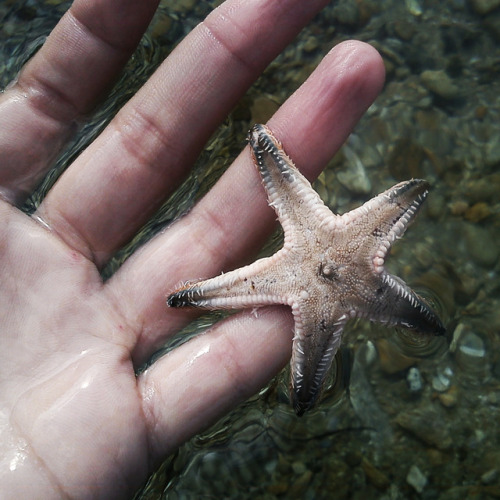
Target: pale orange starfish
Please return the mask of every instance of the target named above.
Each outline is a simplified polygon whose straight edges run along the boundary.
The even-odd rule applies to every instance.
[[[168,305],[172,307],[195,306],[209,309],[242,308],[279,304],[291,306],[295,322],[291,368],[292,401],[296,412],[300,416],[316,402],[332,360],[340,344],[344,325],[349,319],[359,317],[392,325],[398,325],[414,329],[426,334],[443,334],[445,330],[439,318],[420,297],[400,279],[388,273],[384,267],[385,258],[393,242],[402,236],[428,194],[428,182],[415,179],[398,184],[356,209],[341,216],[333,214],[324,204],[305,177],[298,171],[268,128],[262,125],[255,125],[248,135],[253,159],[260,172],[271,205],[275,210],[284,231],[284,246],[271,257],[261,259],[250,265],[208,280],[187,284],[169,296]]]

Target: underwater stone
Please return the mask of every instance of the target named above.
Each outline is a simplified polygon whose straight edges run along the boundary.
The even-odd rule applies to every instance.
[[[465,212],[465,218],[471,222],[476,223],[489,217],[493,212],[489,205],[483,202],[479,202],[468,208]]]
[[[309,36],[306,40],[302,48],[307,53],[309,53],[313,52],[319,48],[319,43],[317,37],[313,36]]]
[[[458,350],[464,354],[471,357],[478,358],[483,358],[486,354],[486,350],[483,343],[482,339],[478,336],[471,332],[469,332],[464,335]]]
[[[355,28],[359,25],[360,21],[360,13],[359,9],[358,2],[345,2],[341,3],[336,7],[334,9],[334,16],[337,22],[343,25],[347,26],[351,28]]]
[[[497,43],[500,42],[500,12],[498,11],[485,17],[483,21],[483,25],[488,31]]]
[[[397,416],[394,421],[403,428],[428,445],[441,450],[445,450],[450,448],[453,442],[448,428],[446,420],[441,413],[431,407],[427,408],[423,407],[401,412]]]
[[[337,177],[339,182],[348,190],[352,193],[364,195],[371,193],[371,183],[364,166],[356,152],[348,145],[345,144],[343,150],[344,155],[347,162],[347,169],[338,173]]]
[[[438,398],[440,402],[443,406],[447,408],[451,408],[455,407],[458,401],[458,390],[457,386],[451,386],[449,390],[443,393],[438,394]]]
[[[457,374],[461,376],[462,380],[468,381],[469,383],[476,384],[480,383],[491,377],[492,368],[488,358],[488,350],[486,342],[480,335],[471,330],[471,326],[461,323],[456,328],[453,334],[453,339],[449,350],[454,353],[455,359],[458,367]]]
[[[294,473],[294,474],[299,475],[304,473],[308,470],[306,465],[302,462],[300,461],[294,461],[292,464],[292,469]]]
[[[449,377],[446,373],[441,372],[432,378],[432,388],[437,392],[443,392],[448,390],[451,384],[451,381]]]
[[[412,465],[406,477],[407,481],[418,493],[422,493],[424,489],[427,484],[427,478],[416,465]]]
[[[487,14],[500,7],[500,0],[470,0],[471,8],[478,14],[483,15]]]
[[[384,490],[388,488],[390,484],[390,481],[387,475],[385,474],[373,464],[365,458],[363,458],[361,464],[364,473],[365,473],[367,480],[377,488],[377,489]]]
[[[411,367],[409,370],[406,378],[410,392],[415,393],[420,392],[423,387],[423,381],[419,369],[415,367]]]
[[[497,468],[493,468],[483,474],[482,473],[481,480],[482,484],[489,485],[487,484],[492,484],[497,481],[499,475],[499,471]]]
[[[429,90],[438,96],[444,99],[449,100],[457,99],[460,95],[460,91],[459,87],[455,85],[450,77],[446,73],[444,70],[427,70],[422,72],[420,76],[422,84]]]
[[[486,156],[485,161],[487,165],[491,166],[495,166],[500,163],[500,134],[495,134],[489,141],[486,148]]]
[[[417,0],[405,0],[405,3],[408,10],[413,16],[418,17],[422,15],[423,14],[423,10],[421,5],[419,1]]]
[[[178,0],[177,2],[173,2],[171,8],[173,11],[182,12],[188,12],[194,9],[194,8],[196,4],[196,0]]]
[[[313,475],[312,471],[307,470],[295,480],[291,486],[288,493],[290,496],[290,498],[302,498],[308,486],[312,479]]]
[[[493,203],[497,202],[498,197],[498,193],[500,190],[500,173],[492,173],[494,174],[485,175],[467,182],[465,186],[467,199],[468,198],[471,203],[482,202],[488,202]]]
[[[415,257],[418,262],[422,267],[422,268],[426,269],[430,267],[434,261],[435,257],[435,253],[429,246],[427,242],[423,241],[415,243],[414,252]]]
[[[488,230],[477,225],[464,223],[463,233],[465,240],[466,249],[471,258],[478,264],[485,267],[490,267],[496,263],[499,255],[498,247],[496,243]]]

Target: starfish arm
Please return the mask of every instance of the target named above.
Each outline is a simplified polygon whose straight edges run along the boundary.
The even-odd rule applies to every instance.
[[[362,306],[358,308],[359,314],[372,320],[393,325],[398,325],[417,330],[425,334],[442,334],[446,331],[439,318],[423,299],[419,296],[399,278],[386,272],[384,266],[386,257],[394,241],[401,238],[417,214],[428,193],[429,185],[425,180],[413,179],[396,185],[369,201],[359,208],[342,216],[347,228],[353,220],[365,235],[357,250],[360,262],[365,266],[367,276],[372,276],[371,280],[366,279],[362,291],[357,291],[360,297],[365,295]]]
[[[257,123],[249,133],[249,141],[254,162],[262,177],[263,184],[267,192],[270,204],[276,212],[285,234],[285,246],[291,242],[298,243],[304,240],[304,233],[311,233],[315,231],[319,224],[339,218],[330,211],[324,204],[319,195],[315,192],[310,183],[299,171],[284,151],[281,144],[266,126]]]
[[[397,184],[376,196],[357,208],[341,216],[343,222],[347,225],[354,223],[359,224],[361,220],[370,221],[370,225],[380,225],[380,231],[384,233],[395,233],[393,237],[401,237],[428,194],[429,188],[429,184],[426,180],[418,179],[412,179]]]
[[[291,386],[292,402],[296,413],[300,416],[314,405],[319,396],[332,361],[340,345],[342,332],[349,315],[341,312],[337,304],[324,304],[319,308],[314,302],[316,298],[312,297],[310,301],[293,304],[292,309],[295,321],[295,332],[293,343],[291,365]]]
[[[280,276],[281,261],[281,251],[270,257],[261,259],[249,265],[207,280],[188,283],[168,296],[167,302],[170,307],[180,307],[191,306],[209,309],[237,309],[274,304],[288,304],[287,294],[280,292],[283,280]]]
[[[377,286],[371,287],[372,295],[369,301],[370,306],[364,308],[364,316],[371,320],[394,326],[400,326],[411,329],[426,335],[441,335],[445,334],[445,329],[438,316],[423,299],[408,286],[403,280],[384,271],[378,281]]]
[[[379,274],[383,273],[385,259],[394,241],[402,237],[409,226],[416,216],[428,194],[429,184],[426,180],[413,179],[396,185],[368,201],[360,207],[341,216],[341,220],[345,231],[349,231],[354,241],[353,226],[355,226],[357,234],[363,235],[363,243],[360,249],[361,253],[365,253],[373,266],[374,271]]]
[[[359,207],[344,214],[340,218],[340,223],[336,226],[341,226],[353,236],[354,227],[356,230],[356,234],[363,235],[366,245],[373,247],[376,241],[383,259],[394,241],[402,237],[409,226],[413,221],[429,192],[429,183],[421,179],[411,179],[411,180],[399,183],[376,196]]]

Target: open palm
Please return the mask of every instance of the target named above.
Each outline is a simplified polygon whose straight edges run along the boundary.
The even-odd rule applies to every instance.
[[[164,298],[182,280],[209,276],[234,267],[253,255],[273,226],[273,215],[246,149],[207,196],[190,213],[136,252],[109,281],[103,283],[98,270],[126,243],[184,177],[209,136],[260,72],[326,2],[322,0],[251,1],[227,0],[185,39],[93,144],[66,171],[31,218],[16,209],[41,179],[80,118],[90,111],[131,54],[157,5],[154,0],[76,0],[37,55],[27,64],[16,83],[0,97],[0,283],[1,344],[0,375],[2,465],[0,475],[2,498],[102,497],[130,497],[164,456],[256,391],[281,369],[290,356],[292,320],[287,308],[268,308],[257,319],[243,311],[161,358],[137,378],[134,369],[191,319],[190,312],[168,309]],[[383,79],[382,61],[371,47],[350,41],[335,48],[300,89],[279,110],[269,124],[306,176],[313,178],[341,144],[380,89]]]

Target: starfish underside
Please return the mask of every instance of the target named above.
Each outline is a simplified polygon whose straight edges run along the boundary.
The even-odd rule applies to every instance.
[[[426,334],[443,334],[445,330],[439,318],[422,299],[399,278],[388,273],[384,267],[385,258],[393,242],[402,236],[428,194],[427,181],[415,179],[400,183],[370,200],[360,207],[341,216],[334,214],[324,204],[305,177],[299,172],[269,129],[262,125],[255,125],[248,135],[253,159],[260,173],[271,205],[276,212],[284,231],[284,245],[277,253],[247,266],[211,279],[187,284],[169,296],[168,305],[172,307],[194,306],[211,309],[256,307],[273,304],[284,304],[291,307],[295,323],[291,365],[291,388],[293,405],[297,414],[301,415],[315,404],[334,356],[339,346],[344,325],[351,318],[366,318],[373,321],[410,328]]]

